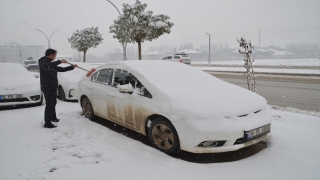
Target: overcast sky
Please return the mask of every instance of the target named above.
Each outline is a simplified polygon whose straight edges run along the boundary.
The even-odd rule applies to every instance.
[[[182,43],[193,43],[196,47],[202,44],[208,44],[208,37],[206,33],[212,34],[211,43],[228,43],[228,47],[237,47],[236,38],[244,35],[247,39],[251,39],[253,44],[258,44],[258,33],[260,27],[262,36],[261,45],[275,45],[283,47],[287,44],[292,43],[320,43],[320,0],[201,0],[143,0],[141,1],[148,4],[147,10],[151,10],[156,14],[165,14],[171,17],[171,20],[174,24],[171,34],[165,34],[158,39],[151,42],[144,42],[142,48],[143,53],[151,46],[157,46],[165,44],[178,46]],[[0,0],[0,44],[11,42],[11,40],[18,42],[26,41],[24,45],[47,45],[47,41],[44,35],[34,29],[37,28],[49,35],[56,30],[59,29],[51,38],[51,47],[57,49],[60,54],[73,55],[75,51],[71,49],[68,39],[76,29],[81,29],[94,26],[98,27],[104,38],[103,43],[99,45],[96,49],[91,49],[87,52],[95,54],[102,54],[116,48],[122,49],[120,44],[109,32],[109,27],[117,17],[118,13],[112,5],[105,0]],[[123,3],[133,4],[136,0],[111,0],[121,11]]]

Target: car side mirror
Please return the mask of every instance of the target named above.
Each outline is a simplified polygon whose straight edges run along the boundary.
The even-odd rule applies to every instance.
[[[129,83],[130,84],[123,85],[119,85],[117,86],[119,91],[119,92],[124,93],[132,93],[134,90],[131,84]]]

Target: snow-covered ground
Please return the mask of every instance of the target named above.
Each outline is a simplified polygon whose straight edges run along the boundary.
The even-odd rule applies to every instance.
[[[16,179],[29,180],[46,179],[50,180],[63,179],[192,179],[298,179],[320,179],[320,118],[316,116],[273,110],[272,136],[267,143],[267,148],[254,155],[238,161],[223,163],[214,163],[206,164],[192,163],[169,156],[139,141],[134,140],[87,119],[82,116],[81,109],[78,103],[74,103],[58,101],[57,108],[57,113],[61,121],[56,129],[43,129],[43,116],[44,106],[0,111],[0,179]]]
[[[256,72],[265,73],[270,73],[289,74],[313,74],[318,75],[320,74],[320,70],[318,69],[283,69],[261,68],[254,68],[252,69]],[[245,68],[237,67],[198,67],[196,66],[194,67],[203,70],[217,71],[236,72],[245,72],[246,69]]]
[[[320,66],[320,59],[316,58],[307,58],[303,59],[255,59],[253,64],[256,65],[276,66]],[[211,60],[211,64],[224,65],[243,65],[245,61],[241,60]],[[208,61],[198,61],[194,60],[193,62],[192,60],[192,64],[208,64]]]

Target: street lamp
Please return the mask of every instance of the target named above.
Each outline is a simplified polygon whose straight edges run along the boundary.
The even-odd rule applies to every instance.
[[[22,65],[23,65],[22,58],[22,53],[21,48],[22,44],[27,40],[24,41],[20,44],[16,43],[15,41],[11,40],[12,42],[18,46],[20,59]]]
[[[109,3],[110,3],[116,8],[120,15],[121,15],[120,11],[118,9],[111,1],[107,0]]]
[[[211,34],[207,33],[206,33],[209,37],[209,53],[208,64],[211,64],[211,43],[210,42],[211,38]]]
[[[123,49],[123,53],[124,57],[123,56],[125,62],[127,60],[126,53],[126,47],[127,43],[126,42],[122,42]],[[120,16],[121,14],[119,10],[111,1],[107,0],[107,1],[113,5],[116,9],[118,12]]]
[[[49,38],[47,37],[45,33],[40,30],[35,28],[37,30],[43,34],[44,34],[48,41],[48,49],[51,48],[50,43],[51,36],[57,31],[60,29],[55,30],[53,33],[52,32]]]

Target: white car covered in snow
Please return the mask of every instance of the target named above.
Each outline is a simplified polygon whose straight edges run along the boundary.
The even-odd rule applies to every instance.
[[[81,79],[82,76],[87,73],[87,72],[79,68],[75,68],[74,70],[65,72],[58,72],[58,84],[57,95],[60,100],[77,100],[78,90],[77,92],[78,87],[78,83]],[[78,65],[78,66],[87,70],[89,70],[98,65],[93,65],[88,63],[74,62],[73,63]],[[70,66],[69,64],[60,64],[59,66],[63,67]]]
[[[0,106],[13,106],[17,105],[30,104],[41,105],[43,100],[42,91],[41,93],[39,78],[34,77],[31,73],[26,70],[21,64],[0,63]]]
[[[28,70],[39,70],[38,64],[37,60],[24,60],[23,62],[23,66]]]
[[[92,119],[97,116],[107,119],[147,136],[156,148],[168,154],[174,154],[182,150],[195,153],[209,153],[234,151],[264,140],[271,136],[270,127],[272,118],[271,111],[265,99],[259,95],[248,90],[225,82],[207,73],[187,65],[168,61],[157,60],[155,61],[127,61],[108,63],[97,68],[95,73],[88,77],[84,76],[79,83],[79,101],[85,117]]]
[[[162,60],[171,61],[178,62],[186,64],[191,64],[191,59],[188,54],[184,53],[175,53],[177,54],[167,56],[163,58],[162,59]]]

